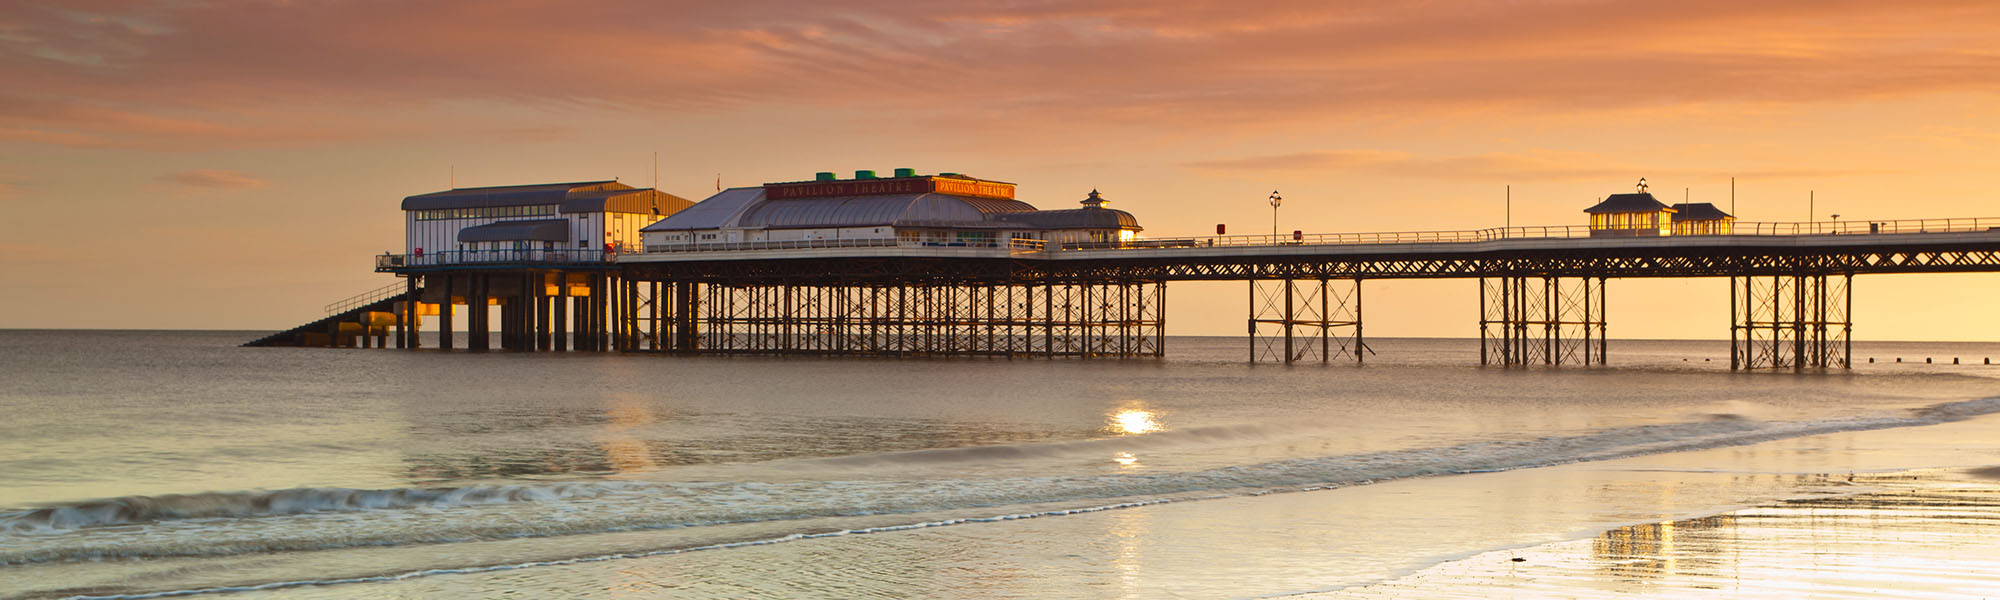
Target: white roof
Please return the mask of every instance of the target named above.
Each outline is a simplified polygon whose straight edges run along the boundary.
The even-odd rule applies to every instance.
[[[761,187],[744,187],[724,190],[685,209],[642,229],[648,232],[698,230],[709,230],[736,227],[745,210],[761,201],[765,190]]]

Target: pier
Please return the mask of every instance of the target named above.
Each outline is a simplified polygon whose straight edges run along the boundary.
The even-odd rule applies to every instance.
[[[1012,185],[951,174],[878,179],[864,171],[854,180],[830,179],[727,190],[674,215],[659,213],[619,242],[573,248],[568,239],[377,256],[376,271],[403,277],[403,290],[372,323],[394,323],[396,348],[414,348],[424,316],[435,314],[440,343],[450,350],[454,307],[468,307],[469,351],[486,350],[495,331],[502,350],[750,354],[1127,358],[1163,356],[1169,282],[1240,281],[1246,286],[1247,357],[1253,362],[1367,361],[1363,291],[1371,279],[1466,279],[1466,328],[1478,332],[1481,365],[1601,365],[1611,361],[1609,294],[1615,280],[1633,278],[1727,278],[1730,296],[1715,312],[1728,314],[1732,369],[1851,367],[1855,275],[2000,272],[2000,218],[1800,223],[1743,223],[1706,205],[1663,205],[1644,192],[1617,195],[1591,208],[1591,225],[1374,233],[1138,237],[1138,222],[1093,191],[1079,209],[1044,211],[1011,200]],[[327,338],[292,336],[293,342],[342,345],[338,330]],[[837,213],[863,203],[876,221]]]

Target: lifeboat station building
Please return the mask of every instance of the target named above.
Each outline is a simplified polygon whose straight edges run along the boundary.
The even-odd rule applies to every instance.
[[[639,189],[614,181],[581,182],[453,189],[407,197],[401,202],[406,221],[406,245],[408,266],[535,260],[569,254],[602,256],[642,250],[641,229],[693,204],[685,199],[651,189]]]
[[[1060,247],[1118,243],[1131,240],[1143,229],[1130,213],[1106,207],[1107,200],[1092,190],[1077,209],[1042,210],[1015,198],[1015,185],[952,173],[919,176],[911,169],[896,169],[894,177],[880,178],[872,171],[857,171],[853,179],[839,179],[831,172],[818,173],[814,180],[728,189],[641,230],[648,253],[716,248],[739,249],[826,246],[913,245],[992,247],[1050,244]]]

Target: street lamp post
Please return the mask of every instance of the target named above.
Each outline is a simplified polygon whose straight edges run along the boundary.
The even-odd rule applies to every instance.
[[[1269,203],[1273,210],[1273,243],[1276,243],[1278,232],[1278,228],[1277,211],[1282,202],[1282,198],[1278,191],[1274,190],[1269,197]]]

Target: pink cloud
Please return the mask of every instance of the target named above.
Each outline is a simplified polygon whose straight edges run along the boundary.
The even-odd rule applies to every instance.
[[[457,0],[189,3],[130,0],[84,0],[55,8],[15,3],[0,9],[0,56],[0,140],[37,144],[178,147],[188,144],[235,146],[477,130],[508,132],[516,126],[437,108],[460,102],[698,117],[762,105],[912,113],[940,122],[1124,125],[1204,129],[1452,114],[1565,114],[1711,103],[1813,103],[1944,92],[2000,92],[2000,40],[1991,35],[2000,4],[1974,0],[1582,1],[1531,1],[1483,4],[1390,0],[1333,3],[1291,0],[1246,9],[1240,2],[1112,0],[993,2],[867,0],[797,3],[756,0],[665,4],[646,0],[567,3],[548,0]]]
[[[211,169],[198,169],[159,176],[160,180],[187,187],[226,190],[242,190],[263,188],[268,186],[268,182],[244,173],[235,171]]]

